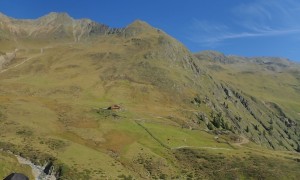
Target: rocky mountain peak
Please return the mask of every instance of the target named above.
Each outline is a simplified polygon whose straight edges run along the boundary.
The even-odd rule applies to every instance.
[[[7,16],[0,12],[0,18],[4,18],[7,17]]]
[[[145,22],[140,20],[136,20],[130,24],[125,28],[126,36],[129,37],[135,36],[141,33],[151,32],[152,31],[156,29],[152,27],[152,26]]]
[[[50,13],[42,17],[46,17],[61,18],[66,18],[73,19],[68,13],[62,12],[50,12]]]
[[[201,60],[210,60],[215,62],[219,62],[224,64],[233,63],[233,60],[224,55],[224,54],[217,51],[209,50],[205,50],[207,51],[203,51],[195,54],[196,57]]]
[[[138,19],[138,20],[133,21],[132,23],[127,26],[127,28],[136,28],[145,29],[149,29],[147,28],[153,29],[153,27],[146,22]]]
[[[70,23],[74,21],[74,19],[66,13],[60,13],[53,12],[49,13],[49,14],[42,17],[36,20],[39,22],[43,24],[55,23],[62,24]]]
[[[109,28],[108,26],[98,23],[88,19],[81,19],[77,20],[72,18],[68,13],[62,13],[52,12],[48,14],[37,19],[20,19],[22,20],[10,18],[2,14],[0,15],[1,23],[0,30],[8,34],[12,34],[16,37],[21,38],[25,37],[28,38],[36,38],[59,39],[72,39],[77,42],[84,38],[88,37],[93,34],[104,34]]]
[[[4,14],[0,12],[0,18],[1,22],[5,22],[10,20],[10,18]]]

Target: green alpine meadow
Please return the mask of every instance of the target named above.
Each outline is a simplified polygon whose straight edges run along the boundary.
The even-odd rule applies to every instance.
[[[209,50],[193,53],[181,43],[161,29],[154,27],[142,20],[137,20],[123,27],[116,28],[88,19],[76,19],[65,13],[54,12],[36,19],[15,19],[0,13],[0,178],[4,178],[13,172],[25,174],[29,179],[127,179],[299,179],[300,173],[300,64],[284,58],[263,56],[249,57],[226,55],[220,52]]]

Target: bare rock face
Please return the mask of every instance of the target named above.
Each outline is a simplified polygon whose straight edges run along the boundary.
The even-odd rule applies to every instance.
[[[222,53],[215,51],[209,50],[205,50],[207,51],[203,51],[199,53],[196,53],[195,55],[198,59],[203,60],[210,60],[214,62],[217,62],[225,64],[231,63],[235,62],[234,61],[228,58]]]
[[[82,19],[76,20],[71,17],[66,13],[51,13],[47,15],[35,20],[19,20],[8,17],[0,13],[1,24],[0,25],[0,29],[20,38],[52,38],[56,39],[63,38],[73,38],[75,42],[80,41],[83,37],[88,37],[95,34],[99,35],[104,34],[111,29],[108,26],[94,22],[88,19]]]
[[[277,57],[245,57],[233,55],[225,55],[222,53],[215,51],[209,50],[207,50],[194,54],[198,59],[203,61],[208,60],[214,63],[228,64],[245,63],[250,63],[264,67],[265,69],[270,71],[279,72],[283,70],[296,65],[296,64],[292,62],[288,59]]]
[[[137,20],[127,26],[124,30],[125,30],[124,33],[125,33],[125,37],[131,37],[136,36],[141,33],[146,32],[152,31],[154,30],[155,32],[155,28],[151,27],[148,23],[145,22],[140,20]]]
[[[16,57],[16,51],[8,53],[7,53],[4,55],[0,55],[0,71],[3,67],[4,66]]]

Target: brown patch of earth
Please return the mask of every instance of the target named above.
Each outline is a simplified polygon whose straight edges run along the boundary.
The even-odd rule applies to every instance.
[[[81,128],[97,128],[98,126],[98,124],[95,120],[91,119],[83,119],[76,121],[76,123],[74,123],[71,125],[72,127]]]
[[[105,133],[104,137],[106,140],[107,141],[100,146],[102,146],[109,150],[115,151],[116,152],[120,152],[127,146],[131,144],[135,141],[135,139],[127,133],[121,131],[111,130],[113,131],[109,131],[106,135]]]

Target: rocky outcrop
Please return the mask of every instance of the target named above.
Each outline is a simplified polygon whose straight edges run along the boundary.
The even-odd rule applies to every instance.
[[[263,67],[266,70],[277,72],[279,72],[283,70],[283,69],[292,68],[290,67],[297,65],[289,60],[289,59],[277,57],[245,57],[233,55],[225,55],[222,53],[215,51],[209,50],[205,50],[207,51],[203,51],[194,54],[198,59],[204,61],[208,61],[206,60],[216,63],[226,64],[243,63],[249,63],[259,65]]]
[[[16,156],[19,163],[21,164],[30,166],[32,170],[32,172],[36,180],[54,180],[59,179],[59,176],[55,175],[58,174],[54,171],[54,167],[52,162],[48,163],[45,164],[47,165],[41,166],[34,164],[29,160],[19,156]]]
[[[15,52],[5,53],[5,55],[0,55],[0,70],[4,68],[3,67],[16,57],[16,54],[17,50],[13,51]]]
[[[205,51],[204,51],[194,54],[198,59],[203,60],[210,60],[214,62],[218,62],[224,64],[230,64],[236,62],[233,59],[229,58],[222,53],[215,51],[207,50]]]
[[[98,23],[87,19],[80,19],[78,20],[74,19],[65,13],[51,13],[38,19],[32,20],[24,19],[26,20],[19,20],[8,17],[2,14],[0,17],[1,22],[0,29],[14,35],[15,37],[22,38],[51,38],[55,39],[62,38],[68,38],[72,39],[76,42],[80,41],[84,38],[89,37],[93,35],[98,35],[113,34],[121,31],[121,29],[111,28],[103,24]]]

